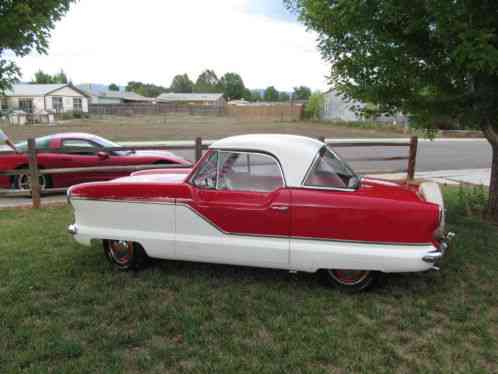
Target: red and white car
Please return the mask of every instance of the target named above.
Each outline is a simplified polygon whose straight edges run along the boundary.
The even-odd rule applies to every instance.
[[[88,245],[92,239],[103,240],[105,254],[120,269],[136,268],[146,257],[254,266],[308,272],[322,271],[331,282],[350,289],[364,289],[372,285],[379,273],[406,272],[421,272],[433,268],[446,251],[449,239],[444,230],[444,204],[438,184],[425,183],[417,187],[368,178],[359,178],[343,160],[328,146],[317,140],[301,136],[264,134],[235,136],[215,142],[193,169],[136,172],[132,176],[101,183],[90,183],[74,186],[67,193],[74,210],[76,222],[68,228],[77,241]]]
[[[107,152],[104,148],[119,148],[119,145],[96,135],[84,133],[62,133],[35,138],[36,149],[41,149],[37,155],[38,166],[42,169],[56,169],[107,166],[121,166],[159,164],[173,164],[191,167],[190,162],[170,152],[162,150],[122,151]],[[91,172],[42,175],[40,179],[41,188],[60,187],[65,187],[84,182],[109,180],[127,175],[131,172],[123,171],[109,171],[105,172]],[[27,142],[15,144],[19,153],[9,152],[0,155],[0,171],[19,169],[28,169]],[[0,188],[31,189],[28,173],[11,177],[0,176]]]

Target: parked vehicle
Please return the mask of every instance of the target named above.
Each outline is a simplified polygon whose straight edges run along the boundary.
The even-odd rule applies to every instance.
[[[170,152],[157,150],[149,151],[120,151],[106,152],[105,148],[121,147],[119,145],[101,137],[95,135],[83,133],[61,133],[38,138],[35,140],[36,148],[40,150],[37,157],[39,167],[43,169],[75,168],[86,167],[162,164],[180,164],[191,168],[191,163],[177,156]],[[113,171],[111,172],[89,172],[69,174],[53,174],[40,176],[40,184],[42,189],[52,187],[65,187],[84,182],[97,181],[104,181],[127,175],[131,172],[121,171]],[[0,155],[0,170],[28,169],[27,148],[27,142],[17,143],[16,148],[22,153],[6,153]],[[0,188],[30,189],[30,182],[28,173],[11,177],[0,177]]]
[[[308,272],[321,271],[330,282],[348,289],[362,290],[372,285],[380,272],[419,272],[432,269],[445,253],[450,237],[444,232],[444,204],[438,184],[424,183],[419,187],[360,177],[328,146],[317,140],[299,136],[266,134],[235,136],[215,142],[192,170],[145,171],[104,183],[92,183],[73,186],[67,193],[74,210],[75,223],[68,228],[77,241],[88,245],[92,239],[103,240],[105,254],[116,267],[127,270],[139,266],[146,257],[254,266]]]

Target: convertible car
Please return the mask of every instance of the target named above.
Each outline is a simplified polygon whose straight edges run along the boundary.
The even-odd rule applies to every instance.
[[[74,209],[75,221],[68,229],[77,241],[88,246],[93,239],[103,241],[105,255],[119,270],[139,267],[147,257],[286,269],[290,271],[314,272],[321,271],[330,282],[350,290],[365,289],[372,285],[381,272],[418,272],[434,269],[447,250],[450,235],[445,234],[443,200],[438,184],[424,183],[417,187],[368,178],[361,178],[327,145],[317,140],[301,136],[264,134],[235,136],[215,142],[193,169],[144,171],[108,182],[80,184],[69,189],[68,198]]]
[[[120,147],[119,145],[99,136],[83,133],[61,133],[38,138],[35,141],[36,147],[43,150],[37,155],[40,168],[50,169],[55,168],[70,168],[103,166],[145,165],[152,164],[179,164],[191,167],[191,163],[169,152],[156,150],[150,151],[124,151],[106,152],[104,148]],[[131,173],[123,171],[119,172],[96,172],[81,173],[44,175],[40,177],[40,184],[42,188],[53,187],[65,187],[84,182],[93,181],[102,181],[124,176]],[[27,141],[15,145],[20,153],[9,153],[0,155],[0,170],[28,169],[27,154]],[[30,189],[30,182],[27,174],[13,177],[0,177],[0,188]],[[61,154],[61,148],[65,150]]]

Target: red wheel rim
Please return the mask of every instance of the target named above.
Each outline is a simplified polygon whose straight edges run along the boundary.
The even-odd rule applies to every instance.
[[[341,284],[349,286],[355,285],[360,283],[366,279],[370,273],[369,271],[361,270],[329,270],[329,274],[338,282]]]
[[[129,263],[133,255],[133,242],[127,241],[109,241],[109,252],[114,261],[118,264],[122,266],[127,266]]]

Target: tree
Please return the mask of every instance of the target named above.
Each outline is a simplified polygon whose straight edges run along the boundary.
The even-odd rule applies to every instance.
[[[34,78],[31,83],[36,84],[66,84],[68,83],[68,79],[66,74],[65,74],[63,70],[62,70],[58,73],[54,75],[53,76],[40,70],[38,70],[35,74]]]
[[[317,91],[312,94],[309,98],[304,109],[304,114],[305,118],[313,120],[319,120],[320,118],[324,102],[324,97],[321,93]]]
[[[273,102],[278,101],[279,97],[279,93],[272,85],[265,90],[263,97],[265,101]]]
[[[20,78],[20,70],[14,62],[6,59],[6,52],[8,51],[17,57],[23,57],[30,53],[33,49],[42,54],[46,54],[48,47],[48,40],[56,22],[66,14],[74,0],[0,0],[0,93],[7,89]]]
[[[154,98],[158,96],[163,93],[169,92],[169,89],[161,86],[134,81],[130,81],[125,88],[125,91],[130,92],[134,92],[140,95],[147,97],[152,97]]]
[[[187,74],[182,74],[184,75],[176,75],[174,78],[170,87],[171,92],[176,93],[192,93],[194,84],[193,83],[190,79]]]
[[[294,87],[294,90],[292,96],[293,100],[308,100],[311,95],[311,89],[305,86],[300,86],[298,87]]]
[[[108,86],[108,90],[111,91],[120,91],[119,87],[114,83],[112,83]]]
[[[279,94],[278,101],[282,102],[286,102],[290,100],[290,96],[287,92],[281,91],[283,92],[279,92]]]
[[[251,100],[249,101],[255,102],[262,101],[262,98],[260,90],[252,90],[250,91],[251,95]]]
[[[323,57],[331,63],[331,82],[344,96],[375,104],[386,113],[400,111],[412,114],[419,124],[430,127],[434,118],[451,118],[462,126],[479,127],[491,145],[493,154],[488,206],[488,215],[498,223],[498,1],[457,1],[443,0],[421,1],[377,0],[285,0],[288,6],[299,13],[301,19],[308,28],[318,33],[318,44]]]
[[[215,72],[212,70],[207,69],[199,75],[196,82],[194,86],[194,92],[201,93],[220,93],[224,91],[217,76]]]
[[[223,90],[224,96],[226,100],[236,100],[241,99],[244,94],[245,86],[243,81],[239,74],[235,73],[226,73],[220,80]]]

